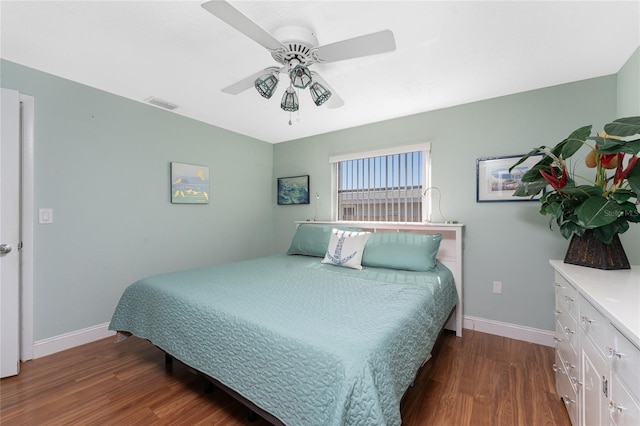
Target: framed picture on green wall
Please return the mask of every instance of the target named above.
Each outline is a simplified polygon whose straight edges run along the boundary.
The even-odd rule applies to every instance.
[[[171,203],[178,204],[209,204],[209,168],[205,166],[175,162],[171,162]]]
[[[304,176],[285,177],[277,179],[277,201],[278,205],[289,205],[310,204],[309,189],[309,175],[302,175]]]
[[[483,202],[520,201],[538,201],[544,191],[534,197],[515,197],[513,193],[523,184],[521,180],[522,176],[534,166],[538,161],[542,159],[543,155],[536,155],[529,158],[524,162],[516,167],[510,173],[509,169],[524,155],[509,155],[511,156],[493,157],[489,157],[477,159],[476,166],[476,181],[477,185],[476,196],[476,202]]]

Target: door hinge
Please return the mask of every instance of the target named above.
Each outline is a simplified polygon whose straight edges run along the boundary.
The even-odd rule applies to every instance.
[[[23,243],[21,240],[18,244],[18,250],[21,250],[23,247]]]

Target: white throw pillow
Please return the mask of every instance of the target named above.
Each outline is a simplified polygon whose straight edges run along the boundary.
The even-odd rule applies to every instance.
[[[331,235],[327,251],[322,263],[337,265],[360,270],[362,269],[361,262],[364,249],[366,242],[371,233],[367,232],[343,231],[344,230],[333,229]]]

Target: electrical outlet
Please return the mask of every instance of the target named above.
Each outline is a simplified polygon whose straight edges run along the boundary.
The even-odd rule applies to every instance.
[[[502,282],[498,281],[494,281],[493,284],[493,293],[500,294],[502,293]]]

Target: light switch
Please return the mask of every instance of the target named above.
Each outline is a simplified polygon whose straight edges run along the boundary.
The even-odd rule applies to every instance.
[[[53,223],[53,213],[51,208],[40,208],[39,211],[39,223],[42,224],[49,224]]]

